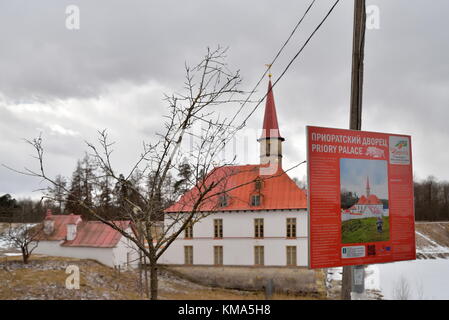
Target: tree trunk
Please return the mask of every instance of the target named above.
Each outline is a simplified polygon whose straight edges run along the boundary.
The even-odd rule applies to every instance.
[[[147,268],[146,257],[144,254],[143,258],[144,274],[144,282],[145,294],[147,298],[150,298],[148,282],[148,275]]]
[[[157,300],[158,296],[158,276],[157,261],[153,260],[151,260],[150,263],[150,275],[151,283],[150,281],[151,291],[151,300]]]
[[[142,271],[143,265],[143,257],[141,251],[139,251],[139,292],[141,297],[143,297],[143,291],[144,293],[143,286],[143,269]]]
[[[352,282],[352,266],[343,266],[342,283],[341,296],[341,300],[351,300]]]
[[[22,252],[23,262],[24,264],[28,264],[29,256],[28,252],[27,252],[26,248],[23,247],[21,248]]]

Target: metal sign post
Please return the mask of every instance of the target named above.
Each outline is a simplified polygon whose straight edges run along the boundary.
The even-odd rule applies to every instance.
[[[352,269],[352,299],[357,300],[363,299],[366,298],[365,293],[365,266],[363,265],[359,265],[357,266],[353,266]]]

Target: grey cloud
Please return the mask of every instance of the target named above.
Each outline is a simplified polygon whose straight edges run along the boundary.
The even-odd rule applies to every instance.
[[[306,1],[223,1],[195,0],[141,1],[135,0],[33,1],[16,0],[0,2],[0,131],[2,137],[0,162],[27,164],[23,157],[31,152],[21,144],[20,139],[37,133],[43,127],[53,166],[68,176],[85,148],[83,140],[94,140],[96,129],[108,128],[113,139],[117,141],[116,163],[124,170],[138,151],[142,140],[152,139],[166,110],[161,95],[181,90],[184,78],[184,62],[194,63],[203,55],[207,46],[229,46],[228,61],[231,69],[240,69],[244,80],[244,89],[251,89],[310,2]],[[421,178],[431,173],[442,179],[449,179],[449,170],[445,164],[449,161],[449,154],[444,150],[434,156],[435,146],[446,146],[449,136],[448,119],[449,45],[447,39],[449,3],[445,0],[433,0],[431,4],[423,0],[371,0],[367,2],[380,7],[381,29],[367,31],[366,47],[363,130],[401,132],[413,135],[415,170]],[[352,38],[352,1],[341,1],[332,15],[274,90],[281,131],[285,137],[285,157],[288,167],[305,159],[305,125],[313,125],[346,128],[348,124]],[[327,0],[318,2],[272,70],[275,80],[334,1]],[[28,192],[29,186],[22,177],[16,181],[10,174],[0,170],[0,191]],[[71,32],[65,28],[65,7],[69,4],[79,5],[81,13],[81,30]],[[48,113],[14,115],[1,105],[14,107],[24,103],[37,104],[49,108]],[[249,129],[260,128],[263,115],[263,104],[248,122]],[[78,132],[78,136],[58,135],[51,125]],[[265,80],[254,97],[260,97],[266,92]],[[237,120],[241,121],[254,106],[248,105]],[[258,157],[251,152],[247,162],[258,162]],[[291,173],[302,179],[304,168]],[[155,87],[153,91],[138,91],[145,86]],[[233,110],[223,111],[224,116],[232,114]]]

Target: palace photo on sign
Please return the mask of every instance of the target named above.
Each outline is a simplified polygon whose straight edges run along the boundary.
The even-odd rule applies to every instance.
[[[343,244],[354,243],[364,243],[386,241],[390,239],[389,207],[388,200],[388,176],[387,161],[379,160],[349,159],[343,157],[340,161],[340,183],[341,205],[341,230],[342,237],[341,241]]]

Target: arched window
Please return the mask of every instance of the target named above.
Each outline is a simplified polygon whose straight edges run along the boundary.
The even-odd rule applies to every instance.
[[[255,190],[260,191],[262,188],[263,184],[261,179],[259,178],[258,177],[255,181]]]
[[[228,206],[229,202],[228,199],[229,201],[228,197],[229,198],[226,194],[223,194],[219,196],[219,204],[218,202],[219,207],[224,207]]]
[[[252,196],[251,194],[251,198],[250,200],[251,206],[260,206],[261,204],[261,195],[259,194],[253,194]]]
[[[270,156],[271,154],[271,143],[269,139],[267,139],[266,142],[266,156]]]

